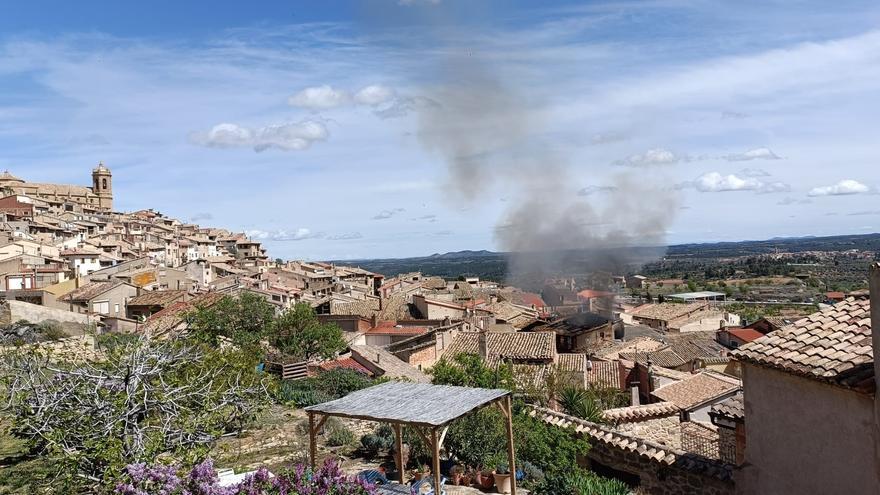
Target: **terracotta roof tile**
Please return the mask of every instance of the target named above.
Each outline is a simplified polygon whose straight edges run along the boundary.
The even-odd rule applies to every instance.
[[[873,390],[873,350],[871,341],[870,310],[869,300],[850,298],[830,308],[817,312],[741,347],[732,353],[739,360],[783,370],[813,378],[867,391]]]
[[[717,373],[704,371],[680,381],[660,387],[652,392],[654,396],[664,401],[672,402],[682,409],[688,410],[711,401],[719,397],[735,391],[741,388],[741,383],[738,379]]]
[[[669,402],[659,402],[657,403],[624,407],[605,410],[602,413],[603,418],[607,421],[618,423],[638,421],[655,418],[677,415],[681,409],[673,403]]]
[[[740,392],[735,395],[719,403],[712,406],[710,414],[736,420],[743,420],[745,414],[743,397],[743,393]]]
[[[555,334],[548,332],[507,332],[491,333],[486,334],[489,357],[494,359],[501,358],[524,360],[552,360],[555,353]],[[454,356],[460,354],[479,354],[479,332],[464,332],[456,335],[443,355]]]

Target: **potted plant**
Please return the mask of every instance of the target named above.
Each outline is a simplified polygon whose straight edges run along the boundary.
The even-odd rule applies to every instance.
[[[511,477],[512,477],[508,461],[501,455],[494,457],[495,472],[494,473],[494,484],[498,492],[505,494],[511,493]]]
[[[474,474],[472,468],[466,467],[468,468],[464,468],[459,481],[459,486],[465,486],[470,487],[474,479]]]
[[[464,468],[460,465],[455,465],[451,467],[449,471],[452,484],[457,486],[461,484]]]
[[[424,478],[431,477],[431,471],[429,467],[424,463],[421,467],[413,472],[413,477],[415,481],[419,481]]]
[[[474,482],[477,487],[482,489],[487,490],[491,489],[494,485],[494,474],[491,470],[478,468],[475,473],[475,477]]]

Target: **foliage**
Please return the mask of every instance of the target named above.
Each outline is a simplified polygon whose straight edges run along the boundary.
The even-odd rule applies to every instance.
[[[517,468],[523,472],[523,479],[530,482],[537,483],[541,482],[545,477],[544,471],[533,463],[528,461],[517,461]]]
[[[280,473],[273,477],[266,468],[261,468],[238,485],[222,488],[212,462],[209,458],[197,465],[187,474],[181,476],[177,466],[134,464],[128,466],[116,485],[114,495],[316,495],[374,495],[376,491],[373,485],[346,475],[341,471],[337,462],[329,459],[318,469],[314,471],[300,464],[290,470]]]
[[[378,382],[357,371],[343,368],[337,368],[327,371],[323,371],[317,376],[299,380],[283,380],[277,390],[276,397],[280,402],[292,404],[296,407],[306,407],[339,398],[352,392],[374,385]]]
[[[11,433],[27,440],[30,446],[53,459],[70,482],[84,478],[96,481],[113,479],[128,462],[151,462],[163,454],[178,455],[185,459],[194,459],[204,455],[220,434],[240,429],[249,424],[266,404],[267,394],[264,383],[255,371],[253,360],[236,351],[213,351],[186,341],[156,341],[141,337],[137,341],[121,344],[107,352],[106,361],[73,363],[55,362],[47,352],[32,349],[15,351],[3,355],[0,385],[5,412],[12,418]]]
[[[299,359],[308,360],[319,358],[329,359],[346,348],[346,343],[341,330],[335,323],[321,323],[317,318],[314,310],[309,304],[301,303],[279,315],[275,321],[270,340],[273,345],[285,354]]]
[[[581,388],[567,387],[560,393],[560,404],[567,414],[596,423],[600,423],[603,421],[602,414],[603,411],[598,402],[585,390]]]
[[[472,354],[458,354],[450,361],[442,357],[429,371],[432,377],[432,383],[439,385],[448,385],[487,388],[500,388],[514,390],[514,382],[512,370],[509,365],[499,364],[494,369],[486,365],[480,356]]]
[[[444,444],[446,451],[465,464],[472,466],[485,466],[494,468],[493,461],[493,455],[506,451],[507,441],[503,416],[497,408],[487,408],[461,418],[450,425]]]
[[[351,444],[354,440],[354,433],[340,421],[332,417],[325,425],[326,442],[328,446],[335,447]]]
[[[368,458],[374,458],[382,451],[390,450],[394,447],[395,443],[394,433],[392,428],[386,424],[382,424],[374,432],[362,436],[360,440],[362,449]]]
[[[262,296],[248,292],[243,292],[236,297],[226,296],[210,306],[197,308],[185,316],[191,335],[200,340],[214,346],[219,345],[219,336],[230,338],[234,345],[246,348],[254,348],[269,331],[275,320],[275,307]]]
[[[617,480],[601,477],[591,472],[576,469],[566,473],[559,473],[548,476],[541,482],[535,485],[532,493],[536,495],[628,495],[630,491],[627,485]]]
[[[538,467],[546,474],[569,472],[577,468],[577,458],[586,455],[590,447],[586,440],[576,437],[570,429],[550,425],[528,415],[521,411],[514,415],[514,434],[517,459],[531,463]]]

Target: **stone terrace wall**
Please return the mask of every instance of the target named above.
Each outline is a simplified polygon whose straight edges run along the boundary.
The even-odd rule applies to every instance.
[[[628,473],[639,477],[641,492],[653,495],[689,495],[693,494],[710,495],[733,495],[735,491],[734,482],[729,480],[725,481],[713,476],[708,476],[674,465],[669,466],[654,462],[634,452],[611,447],[599,442],[593,442],[587,457],[588,467],[598,468],[595,463],[620,471]]]
[[[28,303],[20,301],[11,301],[0,301],[0,325],[7,325],[22,320],[26,320],[32,323],[39,323],[48,320],[53,320],[59,322],[68,331],[82,330],[90,324],[88,315]]]

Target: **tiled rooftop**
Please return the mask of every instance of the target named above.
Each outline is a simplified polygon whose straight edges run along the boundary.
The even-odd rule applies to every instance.
[[[707,305],[704,303],[690,303],[686,304],[672,303],[658,303],[660,304],[647,305],[637,308],[632,314],[637,318],[645,318],[668,321],[677,319],[690,313],[696,312]]]
[[[619,361],[592,361],[591,368],[586,373],[586,381],[588,385],[600,387],[606,387],[620,389],[620,382]]]
[[[502,333],[486,333],[488,352],[490,358],[504,358],[526,360],[552,360],[555,353],[555,334],[548,332],[506,332]],[[443,356],[454,356],[460,354],[479,354],[479,332],[464,332],[455,336]]]
[[[869,391],[873,390],[873,355],[869,301],[851,298],[818,312],[741,347],[731,354],[739,360],[786,371],[792,373],[853,388]]]
[[[743,420],[745,414],[744,410],[743,393],[741,392],[711,407],[711,414],[734,420]]]
[[[683,380],[663,386],[653,391],[652,395],[664,401],[672,402],[681,409],[688,410],[711,401],[726,394],[731,393],[741,388],[741,380],[718,373],[704,371]]]
[[[675,415],[679,413],[679,407],[670,402],[658,402],[658,403],[639,405],[610,409],[603,411],[602,416],[607,421],[616,423],[625,422],[638,421],[648,419]]]

